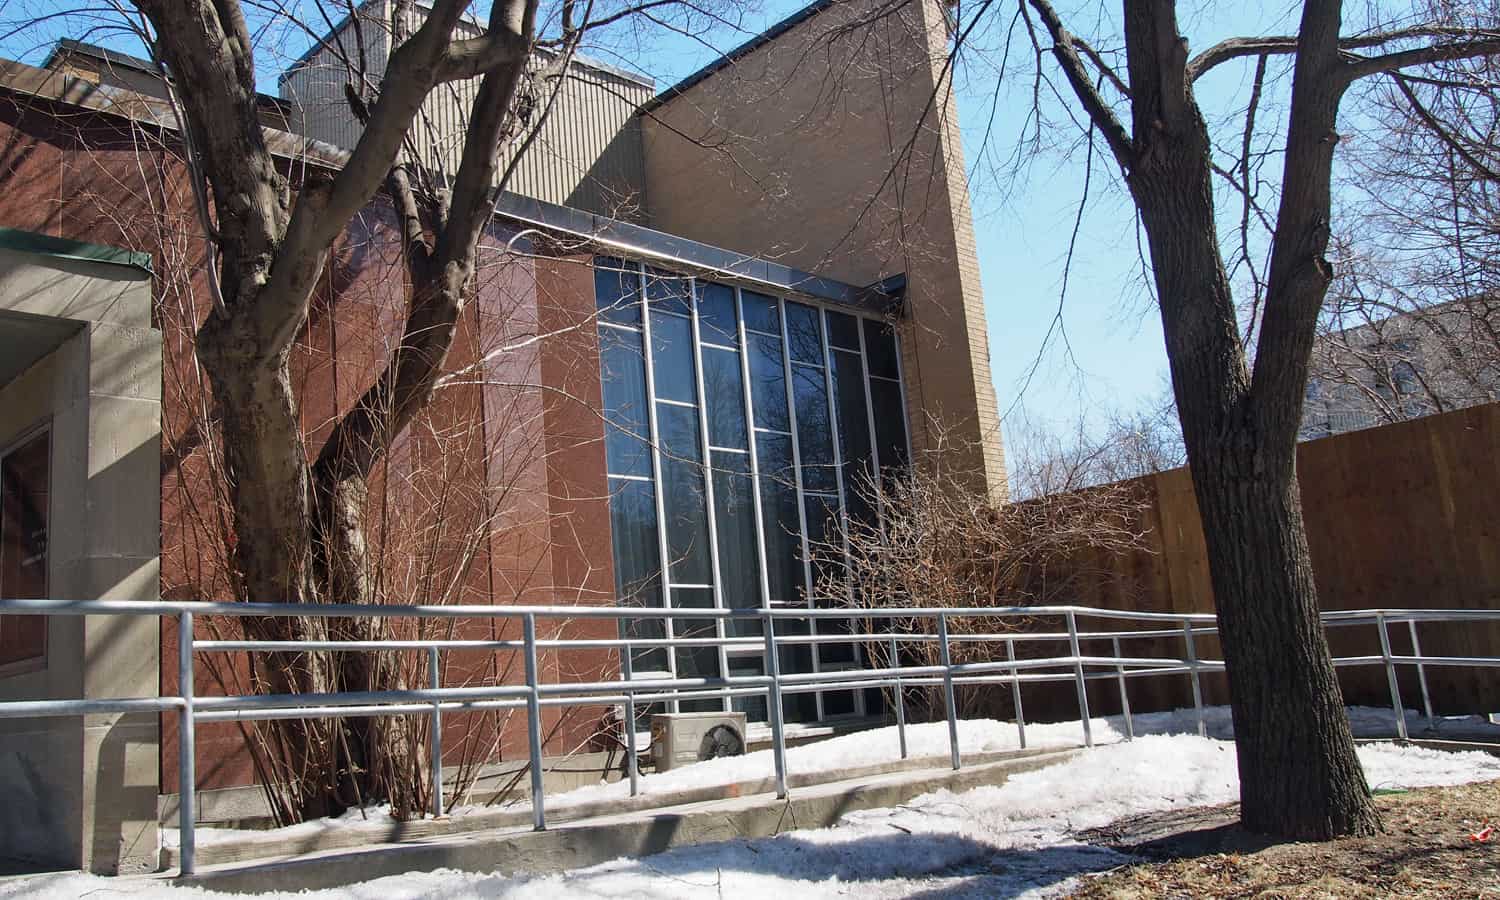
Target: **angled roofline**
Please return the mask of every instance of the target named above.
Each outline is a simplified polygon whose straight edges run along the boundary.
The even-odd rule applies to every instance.
[[[831,7],[838,0],[814,0],[809,5],[793,13],[764,31],[724,54],[717,59],[668,88],[643,105],[641,112],[650,112],[670,102],[738,60],[780,37],[792,29]]]
[[[148,60],[93,44],[70,38],[61,38],[56,42],[43,63],[41,68],[52,68],[59,59],[74,53],[100,58],[114,66],[154,75],[159,74],[154,64]]]
[[[56,42],[42,66],[45,69],[53,69],[56,63],[70,55],[90,56],[102,60],[110,67],[131,70],[160,79],[161,73],[152,61],[106,48],[98,45],[69,38],[62,38]],[[256,92],[256,104],[273,107],[283,115],[292,111],[288,102],[272,95]]]

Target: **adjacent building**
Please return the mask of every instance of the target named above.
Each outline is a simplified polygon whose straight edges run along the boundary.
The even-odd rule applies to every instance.
[[[376,559],[403,559],[389,595],[416,602],[629,604],[695,608],[804,606],[841,518],[875,516],[863,492],[911,464],[945,432],[953,466],[999,500],[1006,480],[965,172],[946,61],[950,37],[943,3],[917,0],[849,29],[870,4],[819,1],[670,89],[588,59],[574,65],[541,129],[513,134],[506,159],[518,159],[483,244],[481,271],[433,405],[392,452],[379,482],[390,506],[374,539]],[[42,66],[0,66],[0,364],[0,597],[231,599],[211,417],[190,341],[212,295],[191,181],[162,84],[150,62],[68,41]],[[175,721],[130,716],[72,726],[0,723],[0,781],[14,800],[0,816],[59,810],[44,846],[70,848],[68,860],[100,871],[154,866],[158,799],[176,783]],[[377,198],[337,245],[293,363],[309,446],[361,395],[397,340],[405,297],[391,209]],[[175,691],[174,635],[145,617],[132,626],[0,618],[0,698],[116,696]],[[341,100],[350,46],[364,46],[378,81],[384,2],[367,3],[286,70],[260,108],[269,141],[294,179],[309,168],[336,168],[359,131]],[[255,800],[256,756],[235,727],[203,728],[198,741],[204,818],[243,816]],[[762,654],[686,646],[641,650],[633,674],[757,674]],[[421,163],[440,173],[452,163],[468,100],[460,84],[430,100]],[[882,716],[879,697],[848,690],[789,697],[788,720],[810,725]],[[483,737],[503,762],[525,732],[455,716],[443,741],[452,753]],[[783,658],[790,671],[861,666],[856,649],[803,645]],[[248,664],[228,656],[198,672],[200,693],[247,689]],[[671,639],[722,633],[723,620],[679,619],[652,635]],[[585,743],[598,723],[558,719],[554,753]],[[556,677],[620,678],[616,662],[600,653]],[[456,659],[445,676],[454,684],[515,676]],[[734,701],[753,721],[765,719],[763,700]],[[569,635],[602,637],[601,624],[580,620]]]
[[[1483,404],[1500,399],[1500,298],[1480,295],[1377,316],[1361,316],[1355,324],[1331,329],[1319,336],[1314,345],[1304,403],[1299,439],[1308,440]]]

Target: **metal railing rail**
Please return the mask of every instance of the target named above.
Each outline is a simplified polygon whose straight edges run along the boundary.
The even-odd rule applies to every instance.
[[[368,605],[20,600],[0,600],[0,615],[63,615],[151,616],[176,619],[178,630],[178,694],[172,697],[0,701],[0,718],[64,717],[105,713],[177,713],[179,720],[181,874],[192,874],[195,862],[195,727],[200,722],[399,715],[430,716],[433,815],[443,815],[442,717],[452,712],[503,709],[526,710],[533,825],[538,831],[546,828],[541,710],[548,707],[621,706],[631,796],[639,792],[639,767],[635,725],[640,704],[701,699],[761,697],[766,701],[778,798],[787,796],[785,696],[834,690],[891,689],[902,759],[909,758],[905,691],[916,686],[942,689],[952,768],[963,766],[957,723],[957,688],[991,684],[1010,688],[1020,748],[1027,747],[1022,685],[1074,682],[1085,746],[1093,746],[1088,682],[1115,683],[1128,741],[1136,734],[1126,685],[1140,677],[1188,677],[1200,736],[1206,732],[1201,674],[1224,671],[1222,660],[1200,658],[1197,641],[1219,633],[1211,614],[1135,612],[1075,606],[871,609],[657,609],[633,607]],[[197,697],[193,681],[196,655],[269,652],[425,652],[429,687],[390,691]],[[407,639],[384,641],[196,640],[194,616],[372,617],[407,619],[501,619],[521,622],[521,640]],[[1427,656],[1421,652],[1417,623],[1500,621],[1500,610],[1421,610],[1393,608],[1327,612],[1321,616],[1326,628],[1376,627],[1381,653],[1335,658],[1337,667],[1382,666],[1386,673],[1399,738],[1408,739],[1397,674],[1398,666],[1415,667],[1426,717],[1434,717],[1426,670],[1430,666],[1500,667],[1500,657]],[[537,620],[614,619],[618,622],[668,618],[746,620],[760,622],[760,637],[572,639],[537,637]],[[713,677],[633,677],[636,650],[694,647],[760,647],[763,674]],[[523,653],[525,683],[443,687],[442,652],[477,650]],[[782,674],[780,649],[815,644],[881,645],[889,657],[885,666]],[[612,650],[619,658],[621,680],[543,683],[539,654],[571,650]],[[952,622],[967,618],[994,620],[1062,620],[1064,631],[951,632]],[[777,634],[777,621],[835,619],[864,622],[867,631],[842,634]],[[1130,640],[1181,640],[1182,658],[1125,654],[1120,644]],[[953,648],[978,643],[1003,643],[1003,658],[993,653],[984,661],[953,661]],[[936,643],[938,664],[902,665],[903,647]],[[1019,657],[1015,644],[1041,645],[1067,643],[1065,652]],[[1084,630],[1079,619],[1144,624],[1138,629]],[[1412,653],[1394,652],[1388,628],[1405,624]],[[895,630],[896,620],[932,622],[932,630]],[[1109,642],[1109,655],[1084,653],[1083,646]],[[888,631],[869,630],[883,619]]]

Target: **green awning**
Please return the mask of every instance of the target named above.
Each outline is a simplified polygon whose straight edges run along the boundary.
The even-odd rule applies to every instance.
[[[148,274],[152,273],[152,258],[149,253],[66,239],[19,229],[0,227],[0,249],[31,253],[48,256],[136,268]]]

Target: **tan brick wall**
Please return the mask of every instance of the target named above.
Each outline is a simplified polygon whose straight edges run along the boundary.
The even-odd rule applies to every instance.
[[[955,105],[945,86],[938,87],[948,48],[941,8],[932,0],[914,0],[894,14],[866,20],[874,0],[832,5],[648,113],[644,125],[648,201],[652,227],[859,284],[904,272],[909,278],[903,349],[914,450],[931,446],[940,427],[965,447],[966,463],[996,497],[1005,495],[1005,475],[995,393],[991,381],[983,302]]]

